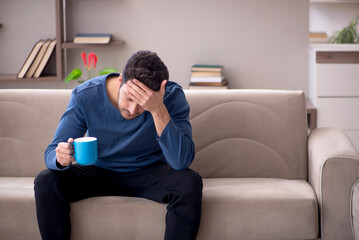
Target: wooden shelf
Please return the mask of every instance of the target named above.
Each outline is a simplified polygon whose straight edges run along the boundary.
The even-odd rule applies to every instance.
[[[45,76],[37,78],[17,78],[17,74],[0,74],[0,82],[4,83],[5,82],[58,82],[59,80],[60,79],[56,76]]]
[[[37,78],[17,78],[17,74],[0,74],[0,83],[21,82],[60,82],[64,80],[64,65],[66,61],[66,57],[64,55],[65,49],[70,49],[93,48],[115,48],[122,47],[126,42],[122,40],[116,40],[111,42],[107,44],[75,44],[69,41],[63,42],[64,36],[64,12],[63,3],[70,0],[55,0],[55,8],[56,30],[56,47],[55,51],[56,61],[56,75],[52,76],[45,76]],[[0,28],[4,25],[0,22]]]
[[[100,48],[115,47],[119,47],[123,46],[125,42],[122,40],[117,40],[115,41],[111,41],[110,43],[106,44],[76,44],[72,42],[65,42],[61,44],[61,48],[64,49],[84,48]]]

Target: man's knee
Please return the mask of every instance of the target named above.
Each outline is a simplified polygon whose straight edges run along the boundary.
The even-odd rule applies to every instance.
[[[50,191],[55,189],[58,184],[60,176],[58,175],[62,174],[58,171],[47,169],[38,174],[34,181],[34,187],[35,193],[40,190],[45,191]]]
[[[44,170],[38,174],[38,175],[35,179],[34,183],[35,185],[40,182],[45,181],[56,181],[56,178],[54,172],[53,174],[53,170],[47,169],[45,170]]]
[[[181,176],[179,180],[178,178],[178,182],[180,185],[180,189],[181,187],[182,192],[187,193],[201,193],[203,188],[203,184],[201,176],[196,172],[190,169],[185,169],[187,170],[180,170],[181,172]]]

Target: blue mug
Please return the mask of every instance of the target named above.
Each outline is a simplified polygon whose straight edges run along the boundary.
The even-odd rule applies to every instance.
[[[98,157],[97,142],[97,138],[93,137],[82,137],[80,138],[76,138],[72,144],[74,147],[74,155],[73,155],[77,163],[81,165],[89,165],[93,164],[97,161]]]

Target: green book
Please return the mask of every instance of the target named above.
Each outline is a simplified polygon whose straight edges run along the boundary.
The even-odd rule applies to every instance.
[[[196,64],[191,67],[209,68],[223,68],[223,66],[221,65],[204,65]]]
[[[193,71],[204,71],[206,72],[210,71],[214,71],[218,72],[223,71],[224,67],[221,65],[205,65],[195,64],[197,65],[193,65],[191,69]]]

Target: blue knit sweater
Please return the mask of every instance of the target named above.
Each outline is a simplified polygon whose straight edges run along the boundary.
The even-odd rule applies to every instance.
[[[56,164],[56,154],[55,149],[59,142],[67,142],[68,138],[74,138],[83,137],[87,131],[87,136],[97,137],[98,141],[98,160],[95,164],[96,166],[120,172],[125,172],[138,170],[150,165],[161,162],[166,162],[173,168],[178,170],[188,168],[192,162],[194,157],[194,144],[192,140],[192,131],[188,116],[190,110],[183,91],[179,85],[173,82],[168,82],[165,93],[164,102],[171,117],[160,138],[157,134],[152,116],[148,111],[133,119],[129,120],[124,119],[119,110],[112,105],[107,95],[106,86],[106,80],[108,76],[114,76],[119,74],[111,74],[94,78],[74,88],[67,108],[61,119],[52,142],[47,148],[45,152],[45,161],[48,168],[56,170],[67,170],[69,166],[62,169],[58,168]]]

